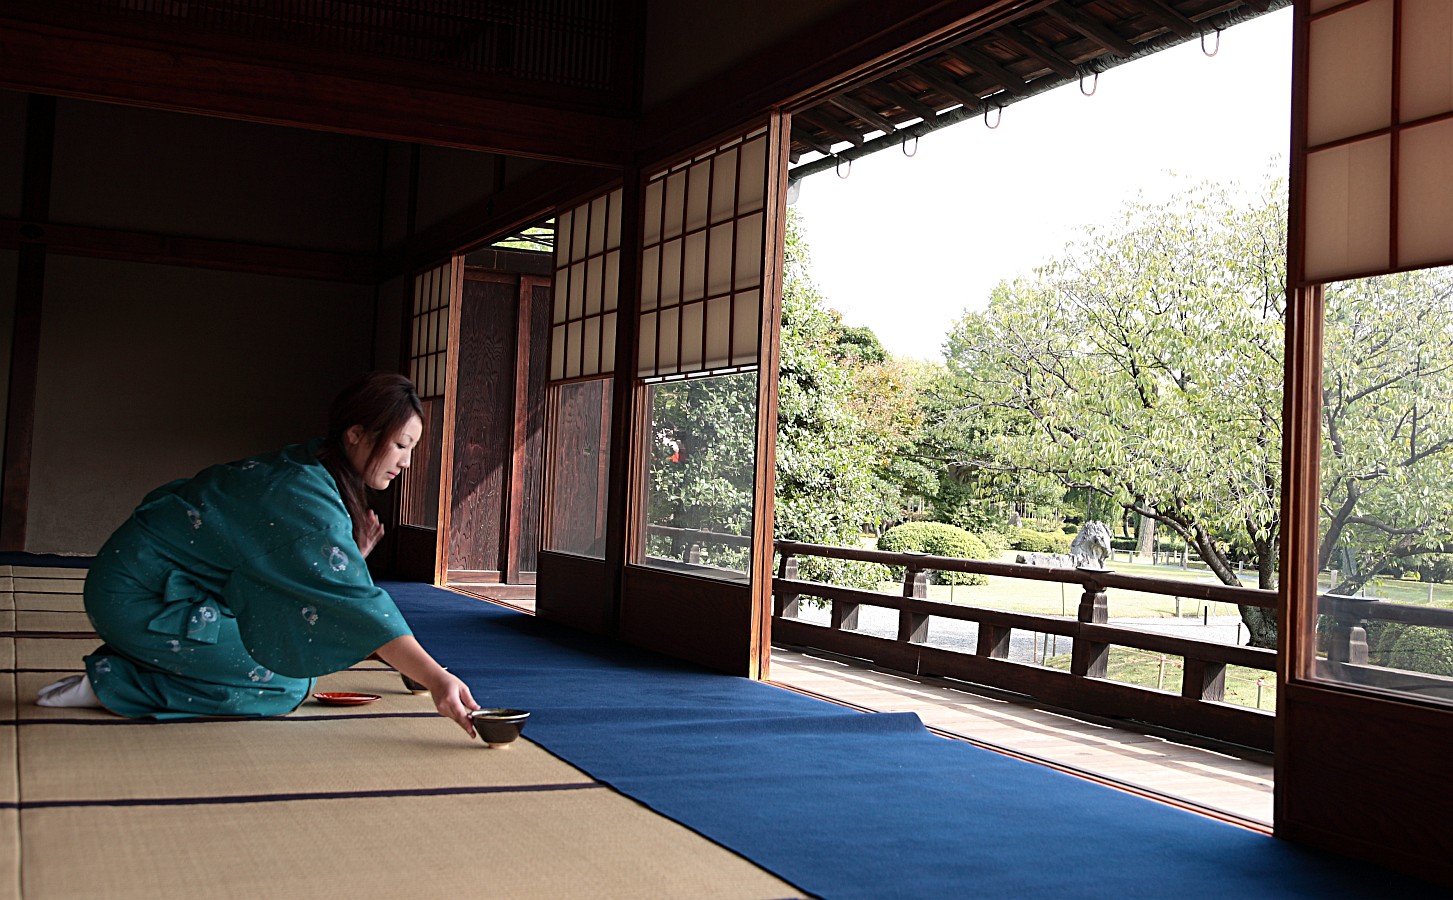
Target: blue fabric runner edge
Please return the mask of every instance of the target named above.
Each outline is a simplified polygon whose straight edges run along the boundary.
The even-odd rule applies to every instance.
[[[582,771],[817,896],[836,898],[911,898],[963,896],[1148,897],[1243,897],[1446,896],[1446,892],[1400,874],[1306,848],[931,733],[913,714],[862,713],[749,679],[721,675],[419,583],[385,583],[428,651],[468,682],[481,705],[530,709],[527,737]]]

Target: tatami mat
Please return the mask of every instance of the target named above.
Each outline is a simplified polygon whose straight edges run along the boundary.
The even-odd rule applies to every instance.
[[[524,739],[507,749],[490,749],[482,741],[468,739],[456,725],[437,716],[339,721],[239,720],[101,727],[81,724],[40,723],[20,725],[21,789],[26,802],[310,794],[349,792],[393,792],[589,782],[588,778]],[[117,769],[115,759],[146,760],[145,766]]]
[[[80,612],[84,610],[84,602],[81,594],[58,593],[15,593],[13,607],[19,610],[32,610],[43,611],[47,610]]]
[[[307,898],[311,900],[416,897],[518,898],[600,897],[765,898],[801,895],[791,887],[623,797],[603,789],[458,797],[344,800],[147,809],[125,808],[37,809],[23,812],[25,897],[154,900],[158,898]]]
[[[37,611],[22,608],[14,612],[15,628],[21,631],[33,631],[94,633],[89,619],[83,611]]]
[[[16,574],[14,578],[12,590],[17,594],[24,593],[45,593],[78,594],[82,592],[84,581],[84,570],[57,570],[69,572],[82,572],[82,577],[78,578],[54,577],[35,577]]]
[[[0,897],[20,897],[20,853],[19,814],[16,809],[0,809]]]
[[[576,897],[774,898],[803,896],[796,889],[751,863],[592,779],[525,738],[505,750],[489,749],[434,713],[430,697],[406,692],[397,673],[374,662],[320,679],[315,690],[377,693],[382,699],[360,707],[329,707],[309,698],[291,716],[262,720],[204,720],[164,723],[125,720],[99,709],[45,709],[32,704],[37,688],[81,667],[81,657],[100,644],[96,637],[26,637],[25,632],[88,632],[79,594],[83,570],[60,569],[41,578],[28,568],[13,578],[16,638],[0,637],[0,768],[0,898],[154,900],[217,898]]]
[[[82,658],[97,648],[101,643],[94,637],[68,638],[27,638],[15,640],[15,668],[22,670],[30,669],[48,671],[80,671],[84,668]]]
[[[0,675],[0,721],[11,722],[17,718],[17,683],[14,674],[7,672]]]

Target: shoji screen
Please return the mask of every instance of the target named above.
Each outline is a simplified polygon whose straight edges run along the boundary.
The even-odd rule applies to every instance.
[[[401,524],[437,528],[438,522],[445,397],[446,390],[450,317],[450,299],[459,268],[451,261],[415,274],[409,331],[409,354],[408,371],[424,407],[424,435],[402,482]]]
[[[1453,52],[1453,4],[1445,0],[1309,0],[1305,137],[1305,185],[1303,282],[1322,282],[1453,262]]]
[[[555,255],[554,306],[551,329],[550,380],[554,382],[613,373],[614,369],[620,262],[621,222],[621,190],[615,190],[558,216]]]
[[[763,264],[766,217],[768,137],[764,128],[649,176],[645,192],[641,289],[639,376],[646,378],[729,369],[758,363],[759,320],[763,303]]]
[[[548,388],[546,394],[546,451],[542,548],[599,559],[604,557],[613,375],[616,359],[623,192],[617,189],[560,214],[557,219]]]

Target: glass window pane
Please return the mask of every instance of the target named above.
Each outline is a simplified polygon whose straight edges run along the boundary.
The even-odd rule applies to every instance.
[[[1453,269],[1441,267],[1326,285],[1324,319],[1319,606],[1316,677],[1407,696],[1453,702],[1453,413]]]
[[[752,372],[668,382],[651,386],[649,404],[651,412],[646,481],[646,538],[639,564],[743,582],[749,569],[753,495],[757,374]]]
[[[548,464],[551,468],[550,495],[544,499],[550,516],[546,549],[604,559],[607,476],[609,465],[609,444],[604,439],[610,424],[612,379],[604,378],[555,386],[549,389],[557,394],[558,402],[551,405],[555,412],[549,429]]]

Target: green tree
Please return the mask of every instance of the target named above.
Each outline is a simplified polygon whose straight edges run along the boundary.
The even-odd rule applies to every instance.
[[[1330,285],[1326,288],[1323,379],[1322,530],[1319,558],[1322,568],[1338,568],[1341,578],[1331,591],[1350,594],[1387,570],[1399,571],[1429,555],[1453,553],[1453,355],[1449,327],[1453,320],[1453,271],[1436,268]]]
[[[1279,515],[1285,224],[1284,192],[1272,183],[1255,203],[1243,204],[1213,186],[1200,186],[1161,204],[1134,203],[1109,227],[1087,230],[1085,240],[1029,278],[999,285],[985,311],[968,313],[956,324],[946,343],[954,417],[942,435],[967,435],[965,441],[939,443],[940,457],[949,467],[1056,478],[1065,489],[1081,489],[1170,528],[1194,548],[1223,583],[1241,584],[1227,555],[1230,537],[1240,532],[1255,550],[1261,587],[1275,587]],[[1275,646],[1275,622],[1258,607],[1241,607],[1256,645]]]

